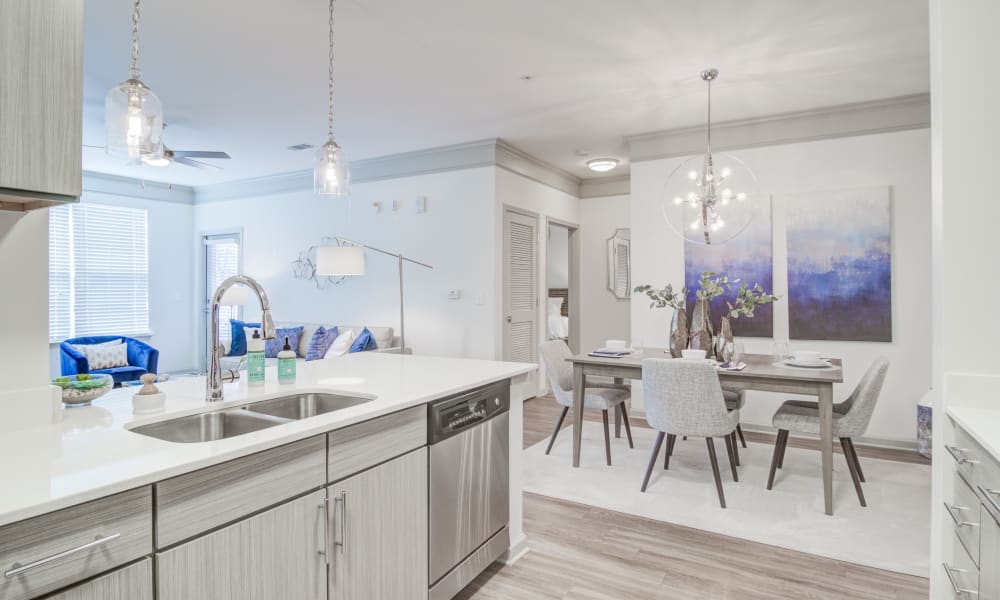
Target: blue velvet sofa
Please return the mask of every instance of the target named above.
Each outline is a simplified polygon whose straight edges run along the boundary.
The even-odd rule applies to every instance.
[[[121,336],[91,336],[68,339],[60,344],[61,366],[61,374],[65,376],[86,373],[108,374],[112,376],[116,385],[125,381],[138,380],[143,374],[150,373],[156,374],[159,351],[148,344],[137,339]],[[88,360],[85,355],[76,350],[72,345],[83,345],[107,342],[116,339],[122,339],[127,346],[128,366],[124,366],[90,371]]]

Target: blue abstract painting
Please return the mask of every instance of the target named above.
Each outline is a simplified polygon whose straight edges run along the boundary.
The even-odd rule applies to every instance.
[[[871,187],[796,195],[788,198],[786,235],[787,239],[789,330],[791,339],[892,342],[891,277],[891,218],[890,191],[888,187]]]
[[[756,283],[761,285],[766,292],[773,292],[771,203],[769,198],[758,203],[758,213],[742,233],[723,244],[706,245],[685,241],[685,286],[689,291],[687,302],[690,317],[695,301],[695,295],[702,272],[709,271],[727,275],[731,281],[738,279],[750,286]],[[773,337],[773,307],[769,304],[758,308],[753,319],[739,318],[732,321],[733,334],[737,336]],[[718,328],[720,319],[728,311],[726,302],[733,302],[738,282],[725,294],[714,299],[711,304],[713,327]]]

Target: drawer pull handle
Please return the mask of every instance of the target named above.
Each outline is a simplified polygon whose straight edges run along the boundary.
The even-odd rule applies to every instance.
[[[974,465],[979,463],[979,461],[973,460],[965,456],[966,450],[955,446],[945,445],[946,450],[958,464],[967,464]]]
[[[955,577],[955,573],[966,573],[967,571],[963,569],[958,569],[950,566],[946,563],[942,563],[955,597],[963,597],[967,595],[972,596],[978,596],[978,592],[975,590],[965,589],[961,587]]]
[[[998,504],[996,497],[1000,495],[1000,490],[994,489],[985,488],[981,485],[977,485],[977,487],[980,492],[989,502],[994,510],[995,511],[1000,512],[1000,504]]]
[[[949,515],[957,527],[975,526],[979,525],[974,522],[960,520],[956,515],[956,512],[961,512],[970,510],[966,507],[953,506],[946,502],[943,502],[944,506]]]
[[[4,573],[5,578],[13,578],[29,570],[89,549],[106,544],[120,537],[120,532],[109,536],[97,535],[95,540],[77,547],[43,558],[25,565],[15,562],[12,566],[12,568]]]

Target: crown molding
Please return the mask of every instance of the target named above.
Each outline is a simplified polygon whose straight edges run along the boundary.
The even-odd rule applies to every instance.
[[[630,174],[623,174],[614,176],[586,179],[583,180],[580,186],[580,198],[591,198],[624,195],[629,195],[631,178]]]
[[[835,106],[799,112],[786,113],[760,118],[719,123],[712,126],[712,150],[730,150],[919,129],[930,128],[930,94],[919,94],[860,103]],[[697,126],[625,137],[630,147],[631,162],[661,159],[702,153],[705,147],[705,126]]]
[[[189,186],[168,184],[121,176],[90,171],[84,171],[82,179],[82,192],[100,193],[104,194],[183,204],[194,204],[196,195],[195,188]]]
[[[501,139],[495,139],[495,162],[496,166],[579,198],[581,193],[582,179],[529,154]]]

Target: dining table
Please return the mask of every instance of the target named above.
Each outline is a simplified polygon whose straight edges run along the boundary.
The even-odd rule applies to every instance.
[[[818,399],[825,513],[833,516],[833,385],[843,382],[843,365],[839,358],[829,358],[830,367],[817,369],[788,366],[777,356],[760,354],[743,354],[739,360],[747,366],[741,370],[717,369],[723,389],[735,391],[750,390],[812,396]],[[688,360],[681,358],[673,359],[668,350],[661,348],[641,348],[619,357],[592,356],[588,353],[576,354],[566,360],[573,364],[573,467],[579,467],[582,434],[584,393],[588,377],[610,377],[620,384],[626,379],[642,380],[642,361],[650,358]]]

